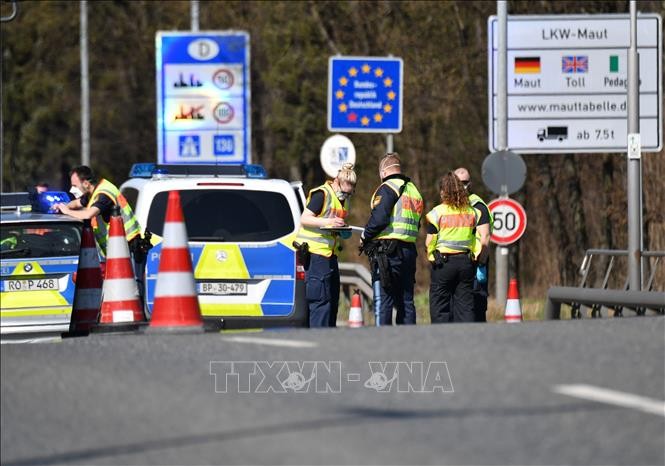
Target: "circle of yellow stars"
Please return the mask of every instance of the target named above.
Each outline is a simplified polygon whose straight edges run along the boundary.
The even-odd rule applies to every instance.
[[[388,89],[386,96],[389,101],[395,101],[397,94],[392,88],[394,81],[388,76],[384,76],[385,72],[381,67],[372,68],[369,64],[365,63],[359,69],[354,66],[348,69],[348,75],[351,78],[357,78],[360,72],[360,76],[372,74],[378,78],[383,78],[381,81],[385,89]],[[372,118],[377,124],[384,120],[384,114],[389,114],[393,111],[393,106],[390,102],[386,102],[381,108],[382,112],[377,112],[369,116],[365,115],[360,118],[360,122],[362,126],[369,126]],[[345,89],[349,82],[347,76],[341,76],[338,80],[339,87],[335,92],[335,98],[338,100],[343,100],[346,95]],[[348,122],[353,123],[357,122],[358,116],[354,111],[347,113],[349,109],[347,104],[343,101],[337,105],[340,113],[346,113]]]

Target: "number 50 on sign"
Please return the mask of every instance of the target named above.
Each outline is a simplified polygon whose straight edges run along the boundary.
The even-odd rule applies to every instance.
[[[508,245],[513,243],[519,239],[525,232],[527,221],[526,213],[523,207],[518,202],[513,199],[508,198],[494,199],[487,205],[494,218],[493,231],[491,235],[490,240],[496,244],[501,245]]]

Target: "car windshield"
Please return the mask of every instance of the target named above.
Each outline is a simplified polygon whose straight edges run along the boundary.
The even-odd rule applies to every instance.
[[[81,238],[80,225],[74,223],[38,222],[31,223],[3,224],[0,228],[0,254],[2,258],[35,258],[65,256],[78,256]]]
[[[286,197],[281,193],[268,191],[205,189],[179,191],[189,240],[194,241],[225,242],[254,242],[275,240],[293,232],[295,227],[292,212]],[[148,217],[147,230],[162,236],[168,192],[160,192],[153,200]]]

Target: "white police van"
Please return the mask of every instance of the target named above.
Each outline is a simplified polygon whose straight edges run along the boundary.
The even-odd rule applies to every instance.
[[[152,233],[154,247],[149,251],[144,279],[147,314],[151,315],[158,272],[162,235],[169,190],[179,191],[188,237],[200,307],[204,320],[221,321],[223,328],[235,328],[309,325],[305,296],[304,269],[293,246],[305,200],[301,182],[289,182],[279,179],[268,179],[265,170],[260,165],[222,165],[218,166],[135,164],[130,173],[130,179],[120,186],[120,190],[133,208],[142,228]]]

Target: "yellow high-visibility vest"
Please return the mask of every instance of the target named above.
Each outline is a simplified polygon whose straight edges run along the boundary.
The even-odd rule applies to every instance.
[[[126,199],[120,192],[117,187],[107,180],[102,179],[93,192],[87,205],[92,206],[98,199],[101,194],[103,194],[110,198],[114,204],[119,205],[125,231],[125,235],[128,242],[140,234],[140,226],[131,208]],[[109,232],[108,225],[103,219],[101,214],[91,218],[91,223],[101,257],[106,257],[106,252]]]
[[[422,197],[414,184],[408,181],[403,192],[394,206],[392,210],[389,223],[387,227],[374,238],[377,239],[395,239],[411,243],[415,243],[417,238],[420,219],[422,215],[424,206]],[[404,184],[406,180],[399,178],[395,178],[386,181],[380,185],[374,193],[369,208],[373,208],[376,195],[381,186],[386,185],[395,191],[399,197],[400,189]]]
[[[430,243],[428,247],[428,260],[434,261],[434,250],[438,250],[443,254],[466,252],[470,252],[474,249],[475,237],[474,230],[480,215],[479,211],[469,206],[462,209],[456,209],[444,204],[439,204],[426,215],[428,221],[438,228],[437,236]]]
[[[315,227],[301,226],[296,239],[300,242],[304,242],[308,243],[310,252],[316,254],[326,257],[339,253],[341,244],[339,235],[333,232],[325,231]],[[332,217],[346,218],[348,214],[348,200],[343,204],[340,202],[332,188],[332,182],[328,181],[323,185],[311,190],[308,195],[307,203],[309,203],[314,192],[320,190],[324,193],[324,198],[322,211],[316,216],[322,218],[334,218]]]

